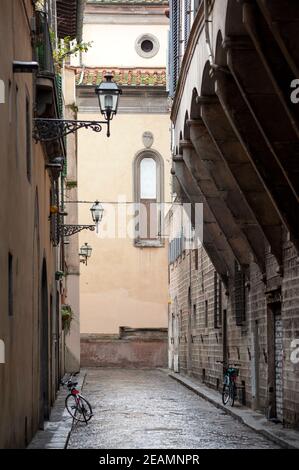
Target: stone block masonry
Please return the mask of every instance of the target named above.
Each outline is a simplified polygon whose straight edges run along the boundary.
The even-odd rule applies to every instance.
[[[234,279],[229,279],[228,285],[222,285],[220,297],[216,271],[204,249],[183,251],[177,259],[169,265],[169,286],[171,302],[169,318],[170,369],[174,368],[173,354],[174,332],[171,324],[176,314],[179,318],[178,339],[179,372],[195,377],[211,388],[221,390],[223,378],[223,368],[220,360],[238,364],[239,371],[238,384],[238,399],[245,405],[262,412],[266,417],[295,428],[299,428],[299,365],[291,361],[291,341],[299,337],[299,268],[298,257],[292,243],[285,239],[283,246],[283,263],[280,271],[274,258],[269,252],[265,252],[266,266],[266,278],[261,276],[261,272],[255,263],[251,263],[244,279],[244,310],[241,322],[236,306],[236,287]]]

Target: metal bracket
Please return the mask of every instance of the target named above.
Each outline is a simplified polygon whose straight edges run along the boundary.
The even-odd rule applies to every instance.
[[[36,142],[48,142],[58,140],[63,137],[69,134],[77,131],[78,129],[83,128],[87,129],[89,128],[95,132],[101,132],[103,124],[107,125],[107,136],[110,136],[109,127],[110,121],[90,121],[70,120],[41,118],[33,119],[34,124],[33,137]]]
[[[88,230],[94,231],[96,226],[94,225],[61,225],[60,227],[60,231],[63,236],[66,237],[71,236],[85,229]]]

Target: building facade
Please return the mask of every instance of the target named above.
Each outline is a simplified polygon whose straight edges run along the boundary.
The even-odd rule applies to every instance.
[[[240,401],[269,417],[295,427],[299,426],[299,366],[294,353],[299,335],[298,180],[298,105],[291,98],[294,81],[298,75],[298,58],[295,52],[298,39],[293,30],[298,21],[299,8],[292,2],[239,2],[234,0],[170,1],[170,93],[172,97],[172,157],[173,190],[178,201],[203,204],[203,245],[188,251],[181,248],[171,251],[169,270],[171,303],[170,312],[170,364],[175,370],[193,375],[214,388],[220,388],[222,383],[222,365],[215,361],[239,364]]]
[[[110,138],[82,131],[79,136],[79,178],[79,218],[84,223],[90,222],[90,205],[97,199],[103,204],[104,212],[98,235],[92,232],[80,234],[80,245],[87,242],[92,246],[93,251],[87,267],[82,268],[80,281],[81,297],[81,348],[82,364],[103,365],[129,364],[140,365],[163,365],[167,357],[166,336],[168,295],[167,290],[167,247],[162,235],[162,218],[157,205],[170,200],[170,172],[169,110],[166,86],[166,59],[168,20],[165,14],[166,1],[134,1],[130,2],[114,1],[89,1],[86,6],[83,31],[83,41],[94,41],[90,50],[82,55],[81,62],[76,68],[78,113],[80,119],[94,120],[99,119],[99,108],[95,88],[104,78],[106,72],[112,72],[115,81],[122,89],[117,116],[112,120]],[[152,214],[140,215],[135,225],[132,220],[140,202],[148,209],[150,204],[154,205]]]
[[[53,48],[57,46],[59,39],[69,35],[75,39],[77,35],[78,20],[69,25],[71,16],[76,17],[84,2],[73,2],[73,10],[65,9],[61,2],[51,1],[3,1],[0,7],[0,39],[2,46],[0,52],[1,71],[0,128],[1,147],[0,154],[1,201],[0,220],[1,235],[0,254],[1,283],[0,292],[1,303],[0,332],[1,345],[0,370],[1,403],[0,448],[21,448],[26,446],[48,418],[64,369],[64,335],[60,309],[66,292],[65,278],[61,276],[65,268],[63,225],[61,211],[64,189],[63,163],[67,157],[67,141],[61,137],[50,141],[42,141],[34,119],[61,118],[64,113],[64,98],[61,90],[64,80],[64,71],[56,69],[53,57]]]

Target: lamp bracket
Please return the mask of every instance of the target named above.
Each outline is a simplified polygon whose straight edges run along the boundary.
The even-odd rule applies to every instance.
[[[69,120],[46,118],[37,118],[33,120],[34,124],[33,137],[36,142],[48,142],[58,140],[63,137],[71,133],[75,133],[78,129],[83,128],[89,128],[95,132],[101,132],[103,124],[107,124],[107,136],[109,132],[109,121],[93,121],[73,120]]]
[[[63,225],[59,227],[64,237],[65,236],[66,237],[71,236],[83,230],[89,230],[94,231],[95,229],[95,225]]]

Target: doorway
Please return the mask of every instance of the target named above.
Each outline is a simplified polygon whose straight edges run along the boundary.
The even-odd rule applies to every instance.
[[[173,318],[173,368],[174,372],[178,373],[179,371],[179,313],[177,307],[174,315]]]
[[[170,368],[175,372],[179,373],[179,333],[179,314],[177,298],[175,298],[174,305],[174,310],[170,313],[169,317],[169,321],[170,343],[171,341],[170,348],[170,356],[169,360]]]
[[[278,295],[274,296],[274,301],[268,302],[267,308],[268,312],[268,418],[283,422],[283,333],[281,311],[281,304],[280,300],[277,300]]]
[[[48,297],[48,292],[47,271],[46,262],[44,259],[42,268],[41,291],[41,300],[40,323],[40,378],[39,423],[40,428],[43,429],[44,421],[48,419],[50,410],[49,401],[49,332]]]
[[[54,338],[55,344],[55,378],[56,392],[59,388],[60,380],[61,376],[60,369],[60,326],[59,322],[60,318],[60,296],[58,290],[56,293],[56,303],[55,308],[56,306],[55,321],[55,340]]]
[[[281,308],[280,303],[274,313],[274,341],[275,363],[275,414],[277,419],[281,422],[283,421],[283,334],[282,327]]]

